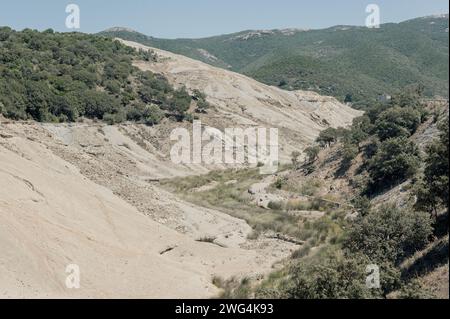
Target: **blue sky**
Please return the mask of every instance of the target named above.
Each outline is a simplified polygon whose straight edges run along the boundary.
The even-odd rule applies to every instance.
[[[106,0],[42,0],[38,1],[12,0],[1,0],[0,9],[0,25],[6,25],[18,30],[28,27],[41,30],[51,28],[60,31],[65,31],[66,5],[72,3],[79,4],[81,11],[81,32],[97,32],[113,26],[122,26],[129,27],[149,35],[166,38],[193,37],[202,37],[240,31],[250,29],[266,29],[294,27],[316,29],[340,24],[363,25],[367,15],[364,10],[368,4],[373,3],[380,5],[382,22],[397,22],[416,17],[434,14],[448,13],[448,0],[288,0],[131,0],[124,1]]]

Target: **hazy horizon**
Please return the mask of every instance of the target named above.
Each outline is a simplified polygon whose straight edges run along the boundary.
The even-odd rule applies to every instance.
[[[180,38],[200,38],[249,30],[297,28],[302,29],[322,29],[338,25],[363,25],[368,14],[365,10],[368,4],[374,3],[380,6],[381,23],[396,23],[411,19],[432,15],[448,14],[449,6],[447,1],[441,0],[426,3],[417,0],[377,1],[350,0],[343,3],[327,0],[318,0],[314,3],[303,1],[283,0],[276,3],[252,0],[242,3],[235,0],[231,0],[226,3],[214,3],[204,0],[199,0],[190,3],[174,0],[163,3],[152,1],[136,0],[125,3],[112,3],[102,0],[93,3],[86,0],[72,1],[63,1],[49,0],[44,3],[27,3],[23,0],[3,4],[0,14],[0,25],[19,30],[27,28],[41,30],[51,28],[59,32],[74,31],[65,28],[65,20],[67,16],[65,9],[68,4],[73,3],[79,5],[81,12],[81,27],[78,31],[86,33],[96,33],[112,27],[126,27],[150,36],[169,39]]]

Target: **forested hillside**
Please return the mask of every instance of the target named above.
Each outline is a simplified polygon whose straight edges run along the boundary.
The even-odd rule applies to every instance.
[[[80,117],[104,120],[113,123],[129,120],[146,123],[151,125],[157,123],[165,116],[173,116],[180,120],[184,118],[191,102],[191,97],[184,89],[174,90],[163,77],[140,71],[131,64],[133,60],[150,60],[154,58],[151,52],[134,50],[112,39],[77,33],[56,33],[51,30],[41,32],[30,30],[18,32],[5,27],[0,29],[0,113],[7,117],[19,120],[32,119],[45,122],[52,121],[75,121]]]
[[[383,24],[380,29],[369,29],[364,27],[338,26],[322,30],[298,30],[294,29],[258,31],[244,31],[239,33],[201,39],[179,39],[173,40],[159,39],[121,28],[113,28],[100,34],[130,40],[198,59],[204,62],[248,75],[262,82],[290,90],[295,89],[312,90],[324,95],[334,96],[343,101],[354,102],[356,107],[364,108],[368,100],[375,100],[381,95],[391,95],[411,84],[421,83],[425,88],[425,96],[448,96],[448,15],[420,18],[397,24]]]

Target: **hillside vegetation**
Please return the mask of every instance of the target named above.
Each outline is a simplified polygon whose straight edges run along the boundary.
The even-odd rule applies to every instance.
[[[448,297],[448,261],[449,139],[448,101],[431,102],[424,97],[448,94],[448,16],[418,19],[373,30],[355,27],[339,27],[314,31],[287,30],[253,31],[199,40],[163,40],[116,28],[97,36],[75,33],[65,34],[0,28],[0,118],[46,122],[74,122],[86,117],[95,120],[77,124],[48,124],[2,121],[0,128],[1,194],[0,209],[5,231],[0,234],[0,243],[10,259],[4,267],[9,275],[1,280],[7,296],[65,296],[58,275],[67,262],[81,260],[94,268],[86,274],[87,290],[77,291],[83,296],[210,297],[220,292],[226,298],[296,298],[300,299],[361,298],[433,298]],[[192,119],[194,111],[204,124],[216,128],[249,126],[276,127],[280,129],[280,170],[274,175],[262,175],[258,168],[174,164],[169,158],[171,129],[192,126],[186,120]],[[110,37],[120,37],[194,57],[217,66],[242,72],[278,87],[264,85],[246,77],[178,55]],[[371,288],[365,283],[371,264],[380,270],[380,286]],[[298,88],[333,95],[366,111],[361,112],[330,98],[312,92],[290,91]],[[113,275],[100,271],[107,262],[116,270]],[[130,120],[148,125],[106,125]],[[185,280],[187,289],[181,290],[173,283]],[[393,94],[391,99],[376,100],[383,93]],[[165,116],[181,122],[166,121],[155,127]],[[125,278],[129,283],[125,290],[118,289]],[[19,259],[29,255],[26,264]],[[34,235],[17,241],[24,234]]]
[[[135,50],[111,39],[77,33],[69,34],[56,33],[51,30],[40,32],[27,29],[20,33],[5,27],[0,29],[0,113],[7,117],[19,120],[32,119],[44,122],[55,122],[75,121],[80,117],[104,120],[113,123],[129,120],[149,124],[156,124],[165,116],[174,116],[178,119],[183,119],[191,103],[191,96],[183,89],[175,90],[163,77],[139,70],[131,64],[135,59],[148,61],[154,58],[151,52]]]
[[[254,230],[254,237],[274,236],[300,243],[300,247],[284,265],[263,280],[226,280],[216,277],[215,282],[223,291],[222,298],[298,298],[303,299],[332,298],[449,298],[444,289],[449,273],[442,274],[442,267],[448,266],[448,177],[449,173],[448,154],[448,105],[435,107],[421,103],[423,91],[419,86],[414,89],[406,89],[387,103],[372,103],[364,115],[355,119],[351,128],[326,129],[322,132],[314,145],[306,150],[307,158],[303,163],[298,158],[299,152],[294,152],[292,164],[267,180],[273,181],[260,197],[252,198],[252,186],[265,182],[256,176],[241,177],[237,183],[221,182],[216,185],[208,184],[216,177],[208,176],[203,179],[176,179],[167,184],[199,205],[221,207],[229,212],[247,220]],[[380,287],[375,289],[366,286],[367,270],[368,265],[376,265],[380,271]],[[270,198],[270,203],[262,210],[259,198]],[[212,185],[201,191],[192,191],[193,186]],[[426,276],[443,276],[443,281],[429,280]],[[231,173],[224,181],[235,179]]]
[[[343,176],[351,168],[356,174],[347,181],[353,187],[351,203],[358,214],[352,217],[333,217],[333,224],[342,230],[340,235],[329,239],[316,254],[301,253],[306,258],[297,258],[287,267],[273,275],[253,290],[248,286],[242,285],[234,292],[251,291],[258,297],[309,298],[374,298],[378,297],[401,298],[448,298],[448,293],[443,295],[441,286],[448,282],[448,272],[443,282],[428,283],[424,278],[448,263],[448,178],[449,174],[448,107],[431,110],[419,103],[421,90],[396,95],[391,103],[372,105],[366,115],[354,120],[353,126],[347,130],[329,130],[323,132],[317,141],[320,147],[325,149],[333,145],[338,149],[339,166],[334,176]],[[374,264],[380,267],[381,289],[368,289],[364,283],[367,275],[366,265]],[[423,133],[418,130],[436,125],[438,131],[434,139],[424,145],[418,145],[416,138]],[[316,170],[317,158],[313,156],[301,169],[308,175]],[[379,201],[385,194],[389,197],[385,202]],[[400,184],[400,191],[400,196],[396,190]],[[400,199],[401,195],[406,198],[406,202]]]
[[[322,30],[295,30],[244,31],[239,33],[200,39],[179,39],[173,40],[159,39],[116,27],[99,34],[107,36],[118,37],[187,56],[210,64],[246,74],[262,82],[290,90],[296,89],[313,90],[323,95],[330,95],[352,103],[363,109],[368,100],[373,100],[384,94],[393,94],[407,85],[418,83],[424,84],[426,96],[448,96],[448,15],[444,16],[420,18],[397,24],[385,24],[379,29],[368,29],[364,27],[338,26]]]

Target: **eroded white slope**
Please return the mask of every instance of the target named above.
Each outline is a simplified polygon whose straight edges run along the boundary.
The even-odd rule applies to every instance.
[[[171,130],[182,125],[189,128],[188,123],[168,123],[151,128],[134,125],[124,125],[116,127],[78,124],[70,125],[41,125],[34,123],[10,123],[0,128],[0,297],[44,297],[187,298],[212,297],[218,290],[210,283],[213,275],[226,277],[267,272],[275,261],[287,256],[294,247],[285,244],[250,250],[239,248],[251,230],[246,223],[216,211],[201,208],[185,202],[149,183],[147,179],[206,173],[210,168],[199,165],[175,166],[168,157],[170,146],[168,139]],[[212,67],[197,61],[155,49],[159,56],[158,63],[138,63],[139,68],[164,74],[174,85],[203,90],[214,107],[208,114],[201,117],[205,124],[221,129],[228,127],[276,127],[280,129],[280,153],[288,160],[292,150],[301,150],[312,142],[323,128],[348,125],[359,113],[333,99],[306,92],[287,92],[260,83],[241,75]],[[67,264],[78,264],[81,269],[81,290],[68,290],[65,286]],[[195,238],[211,233],[229,248],[223,248],[212,244],[196,242]],[[132,43],[126,43],[136,47],[142,46]]]
[[[223,248],[211,244],[197,242],[190,237],[179,233],[153,221],[116,196],[111,191],[92,182],[79,173],[77,168],[57,156],[39,142],[24,138],[10,135],[3,130],[0,142],[0,298],[16,297],[61,298],[79,297],[150,298],[196,298],[213,296],[217,291],[211,283],[212,276],[218,274],[225,277],[269,268],[273,260],[267,261],[256,252],[237,248]],[[81,289],[68,290],[65,285],[66,274],[65,269],[68,264],[78,264],[81,270]],[[161,255],[161,251],[172,249]]]
[[[344,127],[350,125],[354,117],[361,115],[360,111],[355,110],[331,97],[324,97],[314,92],[300,91],[288,91],[260,83],[255,80],[240,74],[211,66],[202,62],[169,52],[149,47],[133,42],[120,40],[125,44],[138,49],[151,50],[157,54],[157,62],[136,61],[135,65],[143,70],[147,70],[164,75],[176,87],[184,86],[190,90],[197,89],[205,93],[209,102],[216,108],[202,118],[206,123],[215,127],[255,126],[280,128],[281,152],[286,159],[293,149],[301,151],[312,143],[321,131],[328,127]]]

